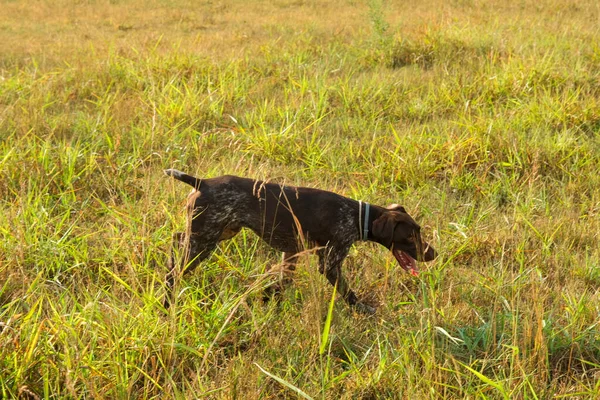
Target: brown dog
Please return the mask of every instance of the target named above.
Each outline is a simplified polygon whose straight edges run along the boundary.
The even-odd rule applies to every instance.
[[[191,271],[214,250],[218,242],[232,238],[244,227],[251,229],[272,247],[283,252],[285,262],[290,270],[294,269],[296,259],[295,255],[309,247],[317,247],[316,253],[319,257],[319,272],[325,274],[329,282],[334,285],[347,303],[362,312],[375,313],[374,307],[360,303],[341,273],[341,266],[353,242],[361,240],[374,241],[390,249],[402,268],[416,276],[416,261],[432,261],[436,256],[434,249],[421,239],[420,227],[407,213],[403,207],[395,205],[385,208],[353,200],[328,191],[310,188],[286,186],[233,176],[224,176],[202,180],[170,168],[166,174],[192,186],[196,189],[188,198],[188,225],[186,233],[174,233],[174,245],[183,251],[182,271]],[[168,292],[165,303],[168,308],[176,271],[176,263],[172,254],[169,272],[166,279]]]

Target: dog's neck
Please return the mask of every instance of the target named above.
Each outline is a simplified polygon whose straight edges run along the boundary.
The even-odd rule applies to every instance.
[[[369,203],[358,200],[358,214],[359,236],[359,240],[365,241],[368,240],[369,233],[370,227],[370,212],[371,206]]]
[[[365,202],[359,201],[357,209],[357,216],[358,236],[359,240],[364,241],[373,241],[378,242],[376,238],[373,236],[372,229],[372,225],[375,220],[380,217],[385,210],[384,208]]]

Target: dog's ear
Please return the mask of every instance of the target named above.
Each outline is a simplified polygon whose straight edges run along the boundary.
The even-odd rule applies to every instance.
[[[383,244],[390,247],[393,240],[393,235],[396,222],[392,215],[388,213],[384,213],[372,223],[372,230],[373,236],[379,239]]]
[[[388,206],[387,205],[386,209],[392,211],[407,213],[404,207],[400,205],[396,204],[392,204]]]

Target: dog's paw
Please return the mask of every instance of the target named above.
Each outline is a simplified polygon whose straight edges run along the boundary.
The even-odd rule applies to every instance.
[[[262,295],[262,302],[267,303],[271,300],[279,301],[281,296],[281,289],[278,285],[274,283],[264,289]]]
[[[359,302],[354,305],[354,309],[358,312],[362,314],[370,315],[374,315],[376,312],[376,308],[366,304]]]

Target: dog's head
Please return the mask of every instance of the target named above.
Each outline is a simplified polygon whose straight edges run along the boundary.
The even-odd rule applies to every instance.
[[[437,255],[434,249],[426,242],[421,239],[420,227],[402,206],[394,204],[387,207],[383,214],[376,219],[372,224],[372,234],[376,241],[390,249],[400,265],[405,270],[415,276],[417,275],[416,261],[432,261]]]

